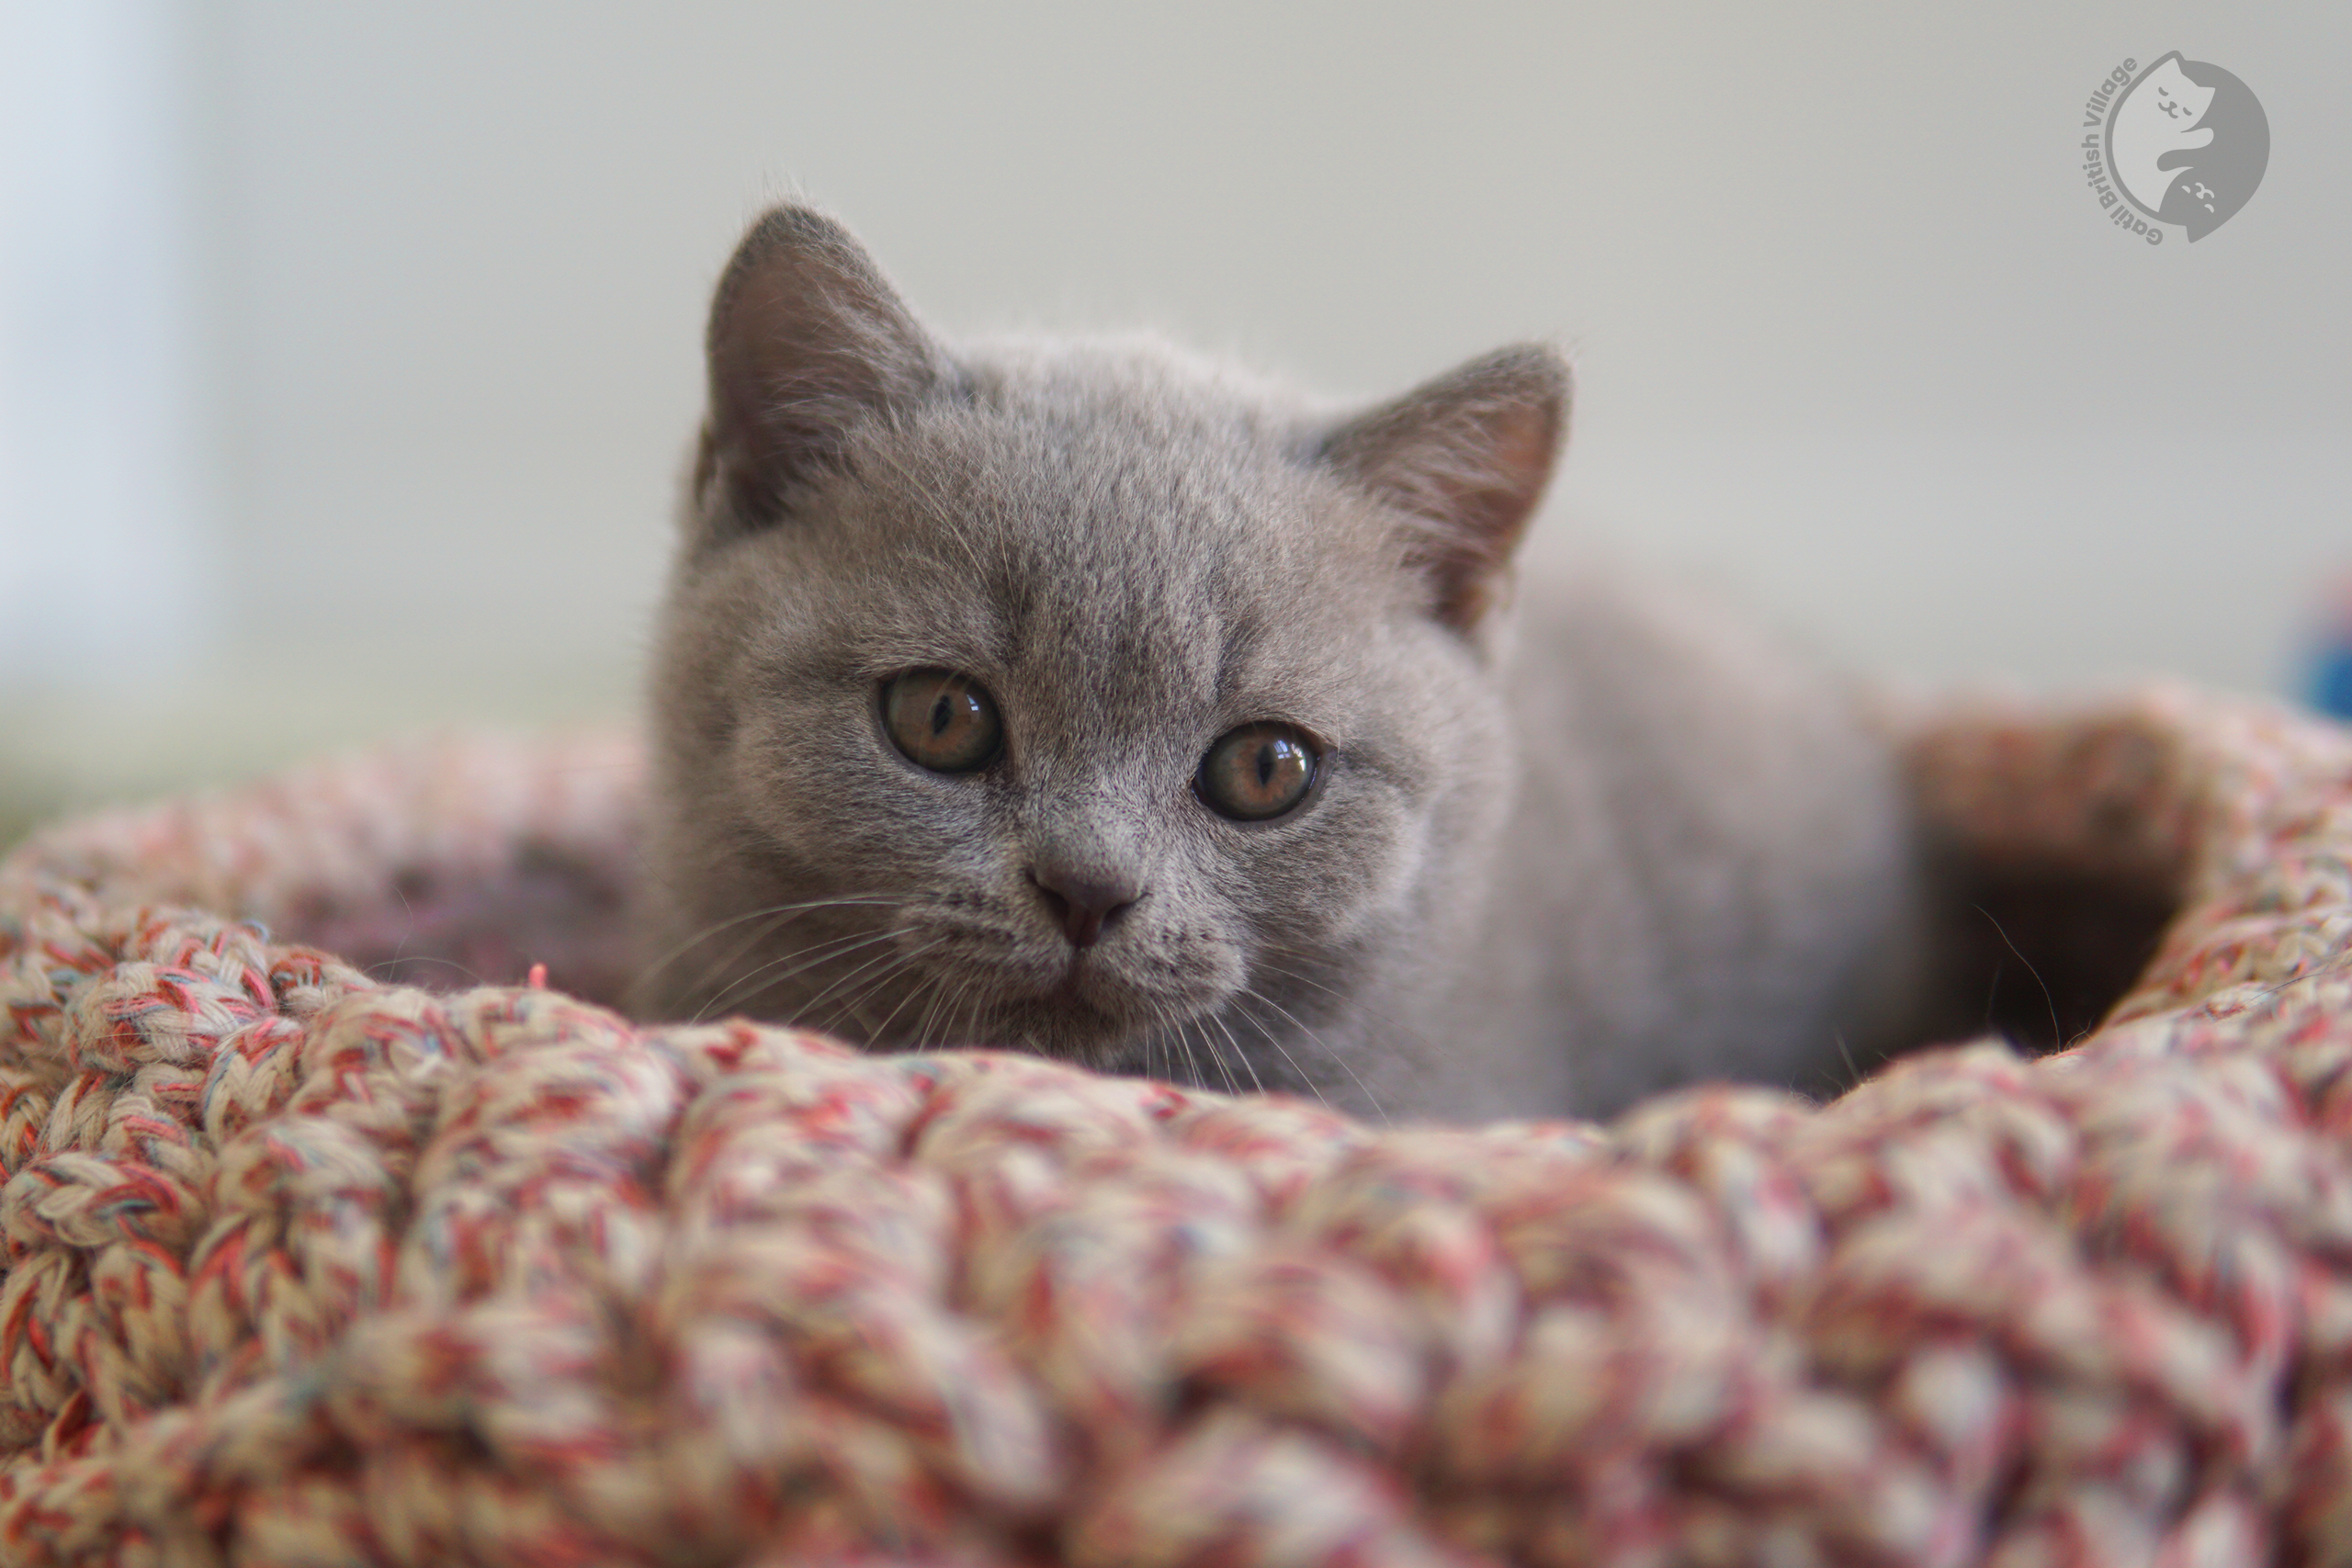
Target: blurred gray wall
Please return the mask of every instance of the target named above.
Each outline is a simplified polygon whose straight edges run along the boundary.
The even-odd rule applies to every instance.
[[[150,650],[136,661],[56,660],[19,637],[0,686],[19,771],[167,781],[442,717],[562,716],[626,706],[661,569],[671,487],[698,402],[697,338],[707,289],[742,222],[778,194],[805,193],[843,214],[940,327],[1153,323],[1337,392],[1384,393],[1504,339],[1555,333],[1580,357],[1577,425],[1542,548],[1579,534],[1721,579],[1845,658],[1895,673],[2079,686],[2160,670],[2245,687],[2278,687],[2328,575],[2352,566],[2352,308],[2342,282],[2352,230],[2352,9],[2333,4],[1605,5],[1012,6],[145,3],[176,73],[154,166],[184,181],[187,217],[164,252],[186,287],[185,505],[202,613],[117,634]],[[2259,195],[2214,235],[2150,248],[2105,222],[2079,172],[2081,103],[2113,66],[2177,50],[2236,72],[2267,108],[2274,149]],[[0,519],[0,550],[60,552],[46,516]]]

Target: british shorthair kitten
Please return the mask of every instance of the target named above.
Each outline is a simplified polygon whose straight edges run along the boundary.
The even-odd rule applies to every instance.
[[[1658,1088],[1720,1076],[1826,1090],[1885,1049],[1919,931],[1919,874],[1890,759],[1841,684],[1706,605],[1600,571],[1515,583],[1511,563],[1563,444],[1570,377],[1549,346],[1505,347],[1373,409],[1343,413],[1151,343],[1030,341],[950,346],[926,332],[849,233],[819,212],[786,206],[755,224],[718,284],[707,337],[710,399],[661,627],[652,696],[656,772],[640,1013],[663,1019],[742,1013],[811,1026],[876,1049],[987,1043],[1217,1088],[1283,1089],[1390,1118],[1607,1113]]]

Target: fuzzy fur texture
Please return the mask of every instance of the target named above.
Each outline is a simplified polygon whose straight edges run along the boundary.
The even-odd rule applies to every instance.
[[[1668,1084],[1726,1075],[1824,1091],[1887,1046],[1920,923],[1917,859],[1888,756],[1838,682],[1711,608],[1600,570],[1514,586],[1510,559],[1540,500],[1566,425],[1566,368],[1547,347],[1504,349],[1370,412],[1347,416],[1153,344],[1024,342],[951,350],[923,330],[843,230],[805,209],[781,209],[756,224],[721,281],[709,331],[712,408],[686,503],[653,682],[655,782],[640,1012],[674,1019],[737,1012],[817,1026],[871,1047],[987,1043],[1212,1086],[1286,1088],[1358,1112],[1464,1117],[1612,1110]],[[1002,713],[1003,754],[977,773],[931,773],[893,749],[878,695],[893,675],[927,668],[976,677]],[[1193,786],[1204,752],[1238,725],[1293,724],[1321,750],[1312,791],[1286,816],[1240,824],[1207,809]],[[1118,890],[1098,942],[1078,946],[1044,889],[1067,885]]]

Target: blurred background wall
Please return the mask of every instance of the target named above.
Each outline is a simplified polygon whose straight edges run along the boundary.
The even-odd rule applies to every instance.
[[[2331,4],[1659,4],[1008,6],[0,0],[0,832],[42,809],[248,773],[301,753],[442,721],[563,722],[628,708],[663,553],[670,491],[698,404],[697,338],[708,288],[745,219],[786,192],[836,209],[941,328],[1152,323],[1334,392],[1385,393],[1504,339],[1556,333],[1581,362],[1577,429],[1540,548],[1577,534],[1720,580],[1846,660],[1905,677],[2089,687],[2154,671],[2282,693],[2301,682],[2335,577],[2352,569],[2352,306],[2343,282],[2352,229],[2352,9]],[[2253,203],[2204,241],[2149,246],[2106,222],[2080,173],[2081,104],[2113,67],[2177,50],[2237,73],[2267,108],[2273,152]]]

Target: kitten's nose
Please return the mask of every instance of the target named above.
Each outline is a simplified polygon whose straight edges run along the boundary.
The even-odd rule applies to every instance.
[[[1075,949],[1088,948],[1097,943],[1104,928],[1114,923],[1142,895],[1132,879],[1121,876],[1091,874],[1051,867],[1033,868],[1029,874],[1046,906]]]

